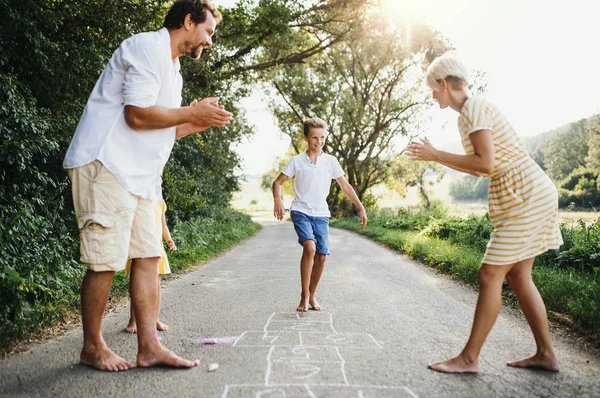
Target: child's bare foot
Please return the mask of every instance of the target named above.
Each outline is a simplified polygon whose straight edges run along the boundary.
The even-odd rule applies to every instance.
[[[546,370],[553,372],[558,372],[560,368],[557,358],[554,355],[548,356],[540,354],[536,354],[532,356],[517,361],[507,362],[507,366],[522,368],[532,368]]]
[[[308,312],[309,300],[302,295],[301,294],[301,299],[299,304],[296,310],[299,312]]]
[[[162,331],[167,331],[169,327],[165,324],[163,323],[159,320],[157,320],[157,330]]]
[[[320,311],[321,309],[321,307],[317,301],[313,298],[312,297],[309,301],[310,306],[313,310]]]
[[[136,321],[132,319],[131,318],[125,330],[128,333],[133,334],[137,333],[137,328]]]
[[[137,357],[137,365],[140,367],[145,367],[164,366],[178,368],[190,368],[198,366],[200,362],[199,360],[191,361],[182,358],[160,345],[159,345],[152,351],[143,352],[139,351]]]
[[[91,351],[83,350],[80,355],[80,363],[84,365],[92,367],[99,370],[108,371],[124,371],[133,368],[135,365],[112,352],[108,347],[104,346],[104,347]]]
[[[448,360],[428,365],[428,368],[438,372],[444,373],[461,374],[473,374],[479,371],[478,361],[477,360],[473,362],[466,359],[459,355],[459,356],[452,358]]]

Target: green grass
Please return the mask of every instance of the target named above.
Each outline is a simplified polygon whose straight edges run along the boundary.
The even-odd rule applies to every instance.
[[[418,227],[410,221],[414,214],[400,214],[396,216],[374,214],[370,217],[368,225],[363,231],[355,218],[343,218],[332,221],[331,226],[353,231],[368,237],[425,264],[458,280],[477,287],[477,272],[484,253],[479,241],[472,246],[456,243],[455,239],[441,239],[416,230],[422,227],[422,215],[412,219],[418,219]],[[579,263],[569,267],[559,260],[565,256],[550,255],[536,261],[533,271],[533,278],[549,310],[569,316],[577,329],[597,343],[600,336],[600,270],[595,268],[590,272],[590,266],[582,267]],[[513,305],[517,305],[517,299],[505,282],[504,290],[506,301]],[[440,217],[431,219],[432,224],[440,224]],[[563,230],[563,235],[568,231]]]

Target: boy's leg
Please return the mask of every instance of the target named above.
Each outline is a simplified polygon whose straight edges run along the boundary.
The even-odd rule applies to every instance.
[[[313,219],[312,225],[315,237],[316,251],[314,258],[314,263],[311,276],[311,281],[309,289],[309,304],[312,309],[319,311],[321,307],[316,300],[315,294],[323,272],[326,259],[329,252],[328,248],[329,244],[329,219],[325,217],[317,217]]]
[[[481,349],[498,316],[501,305],[501,298],[502,286],[505,276],[512,267],[512,265],[502,266],[497,266],[486,264],[482,264],[478,272],[479,293],[471,333],[468,341],[466,345],[458,356],[445,361],[429,365],[430,369],[445,373],[477,373],[479,370],[478,360]]]
[[[521,367],[539,368],[552,371],[559,371],[559,365],[558,360],[553,351],[550,335],[546,308],[542,298],[531,277],[531,272],[534,260],[534,257],[520,262],[515,265],[507,275],[507,279],[511,287],[518,297],[520,305],[528,321],[535,339],[537,350],[533,356],[520,360],[506,363],[508,366]]]
[[[85,365],[93,367],[100,370],[117,371],[131,369],[134,365],[130,362],[125,360],[117,355],[108,348],[102,336],[102,320],[114,273],[110,271],[96,272],[88,269],[83,280],[81,294],[82,315],[84,338],[83,348],[80,355],[80,362]]]
[[[159,317],[161,305],[161,289],[160,285],[161,277],[159,273],[157,281],[158,297],[158,302],[156,318],[157,322],[156,321],[156,326],[157,330],[162,331],[167,331],[169,326],[165,324],[160,321]]]
[[[316,300],[315,295],[321,276],[323,272],[326,259],[326,255],[320,253],[316,253],[314,259],[314,263],[311,275],[311,278],[309,290],[309,304],[312,309],[319,311],[321,310],[321,306],[319,304]]]
[[[303,251],[300,268],[301,276],[301,299],[296,311],[307,312],[309,307],[310,291],[311,277],[313,270],[313,263],[316,251],[315,241],[311,240],[304,240],[302,243],[303,247]]]

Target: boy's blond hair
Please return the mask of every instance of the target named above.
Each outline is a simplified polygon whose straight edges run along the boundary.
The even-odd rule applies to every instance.
[[[327,123],[323,120],[317,117],[313,117],[311,118],[305,119],[303,123],[303,127],[304,135],[308,136],[311,128],[322,128],[327,131],[328,127]]]
[[[426,82],[429,87],[435,91],[440,89],[439,83],[442,79],[448,81],[454,89],[460,89],[468,85],[469,77],[469,71],[457,54],[453,52],[447,52],[434,60],[428,67],[426,75]]]

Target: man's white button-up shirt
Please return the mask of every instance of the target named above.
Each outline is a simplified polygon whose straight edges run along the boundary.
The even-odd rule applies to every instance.
[[[125,121],[124,110],[126,105],[141,107],[161,106],[168,108],[177,108],[181,106],[182,78],[179,71],[180,67],[179,59],[172,60],[170,36],[166,27],[158,31],[141,33],[133,36],[124,41],[114,53],[93,89],[66,155],[63,165],[67,169],[79,167],[96,160],[101,161],[131,193],[146,198],[154,199],[162,171],[170,155],[175,139],[176,127],[146,131],[132,130]]]

